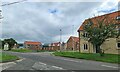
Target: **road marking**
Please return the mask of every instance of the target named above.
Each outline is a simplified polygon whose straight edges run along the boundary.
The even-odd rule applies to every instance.
[[[0,66],[4,65],[13,64],[17,64],[14,62],[8,62],[6,63],[0,63]]]
[[[73,72],[77,72],[75,71],[70,71]]]
[[[31,67],[37,70],[65,70],[61,67],[49,65],[41,62],[37,62]]]
[[[47,64],[40,62],[39,63],[43,65],[47,65]]]
[[[106,65],[101,65],[101,66],[113,68],[118,68],[118,67]]]
[[[26,59],[24,58],[23,58],[19,60],[16,60],[16,62],[20,62]]]
[[[82,61],[70,60],[71,59],[59,58],[55,58],[58,59],[64,60],[68,61],[77,62],[81,63]]]
[[[60,69],[64,69],[63,68],[55,66],[52,66],[52,67]]]
[[[7,68],[11,67],[17,63],[14,62],[9,62],[5,63],[1,63],[0,65],[0,68],[2,68],[0,71],[3,70],[7,69]]]
[[[63,59],[63,60],[75,62],[81,62],[83,61],[78,61],[67,59]]]

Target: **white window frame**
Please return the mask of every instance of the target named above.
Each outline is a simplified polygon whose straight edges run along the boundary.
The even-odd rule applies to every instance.
[[[88,50],[88,44],[86,43],[82,45],[84,45],[83,48],[84,46],[84,50]]]
[[[120,47],[118,47],[118,43],[120,43],[120,42],[118,42],[116,43],[117,49],[120,49]]]

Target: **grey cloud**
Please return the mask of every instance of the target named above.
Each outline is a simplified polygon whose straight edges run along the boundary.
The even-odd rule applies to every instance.
[[[11,37],[16,39],[19,42],[23,42],[27,40],[38,41],[45,42],[43,43],[48,43],[52,42],[59,41],[60,29],[62,29],[63,41],[66,41],[69,36],[72,35],[73,35],[72,30],[72,25],[74,25],[74,32],[77,37],[77,30],[81,24],[86,18],[90,17],[95,8],[99,7],[102,3],[90,2],[91,3],[84,2],[80,3],[82,2],[76,3],[78,2],[72,3],[65,3],[59,2],[55,3],[49,2],[27,2],[19,4],[3,7],[3,14],[4,18],[3,23],[2,29],[3,27],[2,34],[3,38]],[[58,11],[59,12],[55,14],[51,14],[48,10],[51,9],[57,9]]]

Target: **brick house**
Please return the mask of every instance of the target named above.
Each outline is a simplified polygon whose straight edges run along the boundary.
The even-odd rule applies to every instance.
[[[83,36],[83,35],[86,36],[86,34],[83,30],[83,25],[88,23],[88,19],[86,19],[79,28],[78,31],[80,40],[79,45],[80,43],[80,52],[83,53],[98,53],[97,47],[93,47],[93,46],[90,42],[86,41],[84,37]],[[105,53],[116,54],[118,54],[120,50],[120,35],[119,38],[110,38],[105,41],[101,46],[101,49],[102,47],[104,51],[105,49]],[[102,19],[106,16],[110,18],[108,18],[110,22],[111,19],[115,20],[114,21],[115,26],[116,24],[116,30],[117,28],[120,32],[120,11],[116,11],[116,12],[111,13],[99,16],[91,18],[90,18],[93,22],[95,26],[97,23],[95,19],[101,20]]]
[[[57,43],[45,44],[42,46],[42,50],[51,51],[56,51],[60,50],[60,42],[55,42]],[[61,47],[61,51],[65,51],[66,49],[66,43],[62,42]]]
[[[41,50],[42,48],[42,43],[40,42],[26,41],[24,43],[24,47],[32,50]]]
[[[70,37],[67,42],[67,46],[66,50],[71,51],[78,51],[79,49],[79,37],[70,36]]]
[[[60,50],[60,42],[54,42],[56,43],[51,43],[50,48],[51,46],[51,50],[56,50],[54,51]]]

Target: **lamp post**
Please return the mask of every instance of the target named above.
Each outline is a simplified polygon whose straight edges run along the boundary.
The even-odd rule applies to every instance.
[[[71,40],[73,40],[72,42],[73,52],[74,50],[74,38]],[[74,25],[72,25],[72,30],[74,36]]]
[[[62,44],[61,46],[62,38],[62,29],[60,29],[60,50],[61,52]]]

